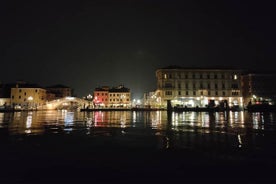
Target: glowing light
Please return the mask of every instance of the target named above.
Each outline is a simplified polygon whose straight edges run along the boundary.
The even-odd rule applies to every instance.
[[[66,100],[74,100],[76,98],[72,97],[65,97]]]
[[[194,101],[193,100],[189,100],[188,103],[189,105],[194,106]]]
[[[241,137],[239,133],[238,136],[239,147],[241,147],[242,143]]]
[[[65,126],[67,126],[71,124],[73,122],[74,118],[74,112],[67,112],[66,110],[65,116],[64,123],[65,121]]]
[[[28,114],[26,122],[26,127],[27,129],[31,128],[32,122],[32,112],[28,113]]]

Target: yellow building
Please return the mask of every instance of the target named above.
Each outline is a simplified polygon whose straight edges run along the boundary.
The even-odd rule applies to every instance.
[[[126,88],[122,85],[119,85],[121,86],[111,88],[107,87],[96,88],[93,94],[94,94],[94,98],[93,101],[96,107],[100,107],[98,106],[105,107],[130,107],[131,105],[131,96],[130,89]]]
[[[46,100],[46,90],[36,85],[28,84],[16,84],[16,86],[12,88],[11,89],[11,103],[13,107],[23,109],[38,109],[43,105],[45,104]]]
[[[227,106],[243,106],[243,101],[241,87],[241,70],[223,69],[209,69],[193,68],[171,67],[167,67],[165,68],[159,69],[156,71],[157,83],[157,89],[155,93],[155,98],[159,100],[160,106],[166,107],[168,99],[170,100],[173,106],[199,107],[216,106],[220,105]]]

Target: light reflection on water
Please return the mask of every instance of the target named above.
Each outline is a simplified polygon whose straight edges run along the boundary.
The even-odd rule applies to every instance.
[[[7,130],[10,136],[14,135],[18,135],[68,134],[75,134],[83,136],[115,136],[113,137],[127,136],[135,141],[144,140],[150,136],[155,137],[157,141],[156,145],[160,148],[201,148],[213,146],[232,147],[240,148],[250,146],[260,146],[262,142],[261,136],[269,135],[276,130],[276,113],[263,113],[233,112],[217,112],[213,113],[205,112],[189,112],[173,113],[169,114],[165,111],[154,111],[150,112],[136,111],[106,111],[84,112],[72,112],[64,110],[59,111],[40,111],[26,112],[0,113],[0,130]]]

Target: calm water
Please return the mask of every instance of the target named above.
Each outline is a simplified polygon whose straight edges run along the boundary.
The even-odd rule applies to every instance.
[[[164,179],[156,176],[170,176],[174,173],[174,177],[166,177],[165,181],[183,181],[187,179],[191,181],[231,181],[235,182],[242,181],[275,181],[272,173],[276,165],[276,113],[220,112],[213,113],[203,112],[186,112],[169,114],[165,111],[139,112],[123,111],[89,112],[51,111],[0,113],[0,134],[2,151],[0,155],[2,164],[0,181],[18,181],[22,182],[55,181],[77,182],[84,181],[135,181],[140,178],[140,181],[164,181]],[[89,177],[92,171],[97,176]],[[29,178],[29,172],[35,174]],[[70,175],[65,176],[62,171]],[[99,176],[106,172],[104,177]],[[246,175],[246,170],[251,172]]]

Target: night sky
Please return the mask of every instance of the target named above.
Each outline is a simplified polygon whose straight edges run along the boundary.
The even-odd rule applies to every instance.
[[[276,13],[273,1],[246,1],[232,0],[226,1],[220,0],[214,1],[204,0],[200,1],[194,0],[189,1],[159,0],[122,0],[80,1],[60,0],[50,1],[36,0],[32,1],[24,0],[17,1],[9,0],[0,2],[0,19],[1,23],[0,58],[1,63],[0,82],[7,83],[22,80],[43,85],[63,84],[74,88],[75,94],[80,97],[88,95],[97,87],[102,85],[115,86],[122,84],[131,89],[134,98],[141,98],[143,93],[155,90],[156,86],[155,70],[170,65],[179,65],[185,67],[216,67],[225,66],[233,68],[256,70],[272,70],[271,64],[276,60],[275,51],[276,32],[275,23]]]

